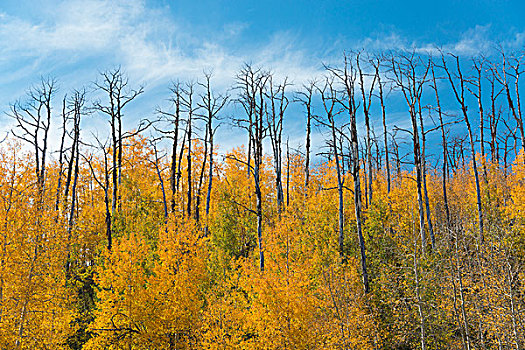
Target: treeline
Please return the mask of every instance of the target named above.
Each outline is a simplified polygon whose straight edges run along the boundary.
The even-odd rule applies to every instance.
[[[43,79],[9,109],[14,129],[1,145],[0,212],[0,349],[411,349],[522,349],[525,345],[523,328],[525,247],[523,206],[525,191],[524,129],[521,108],[521,53],[503,53],[489,57],[461,58],[452,54],[389,53],[376,56],[362,51],[345,54],[341,65],[325,66],[325,75],[300,86],[261,67],[245,64],[226,93],[215,90],[211,73],[196,82],[174,82],[170,87],[170,104],[132,126],[125,114],[143,92],[143,87],[134,88],[120,68],[103,72],[93,85],[97,98],[90,98],[86,88],[75,90],[60,98],[55,79]],[[220,154],[215,140],[218,127],[245,130],[246,146]],[[292,105],[303,110],[304,150],[289,144],[286,127]],[[80,128],[87,116],[109,121],[107,138]],[[313,145],[315,130],[321,130],[325,144]],[[402,118],[392,112],[403,108]]]

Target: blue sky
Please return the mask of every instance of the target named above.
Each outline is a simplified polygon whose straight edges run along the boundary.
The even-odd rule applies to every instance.
[[[83,0],[55,1],[3,0],[0,5],[0,110],[4,111],[42,76],[52,75],[58,78],[61,94],[73,88],[90,85],[97,77],[99,71],[120,65],[129,74],[132,85],[144,84],[146,92],[129,112],[130,121],[152,113],[155,107],[164,103],[168,95],[169,82],[176,79],[198,79],[203,69],[213,69],[217,89],[225,89],[242,63],[247,61],[270,68],[279,76],[288,76],[297,84],[322,73],[322,62],[337,62],[343,50],[366,48],[370,50],[411,49],[431,50],[437,46],[465,55],[473,55],[480,51],[490,52],[497,42],[512,49],[525,46],[525,3],[521,1],[439,1],[434,2],[398,1],[255,1]],[[9,129],[9,121],[3,115],[0,119],[0,130]],[[243,142],[243,137],[232,138],[230,133],[223,143]],[[92,117],[89,124],[104,123]],[[290,131],[298,137],[302,130]]]

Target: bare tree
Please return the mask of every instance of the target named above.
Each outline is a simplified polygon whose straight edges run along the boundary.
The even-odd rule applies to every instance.
[[[306,139],[305,148],[306,146],[305,155],[305,188],[307,189],[309,184],[310,170],[310,163],[311,141],[311,123],[313,115],[313,109],[312,102],[314,94],[315,85],[316,81],[310,81],[307,85],[303,85],[303,91],[296,92],[297,98],[294,100],[300,102],[304,106],[306,114]]]
[[[385,164],[387,179],[387,193],[390,193],[391,189],[391,174],[389,154],[388,139],[388,135],[386,117],[386,109],[383,90],[386,83],[381,81],[381,74],[380,70],[381,66],[381,57],[377,57],[371,60],[371,63],[375,71],[375,77],[376,77],[379,95],[378,95],[380,103],[382,115],[383,133],[384,138],[383,143],[384,150],[385,154]]]
[[[30,89],[27,94],[28,100],[25,104],[20,101],[13,104],[8,115],[14,119],[16,123],[15,129],[11,130],[14,136],[32,145],[34,149],[35,169],[38,190],[41,197],[44,193],[45,188],[46,160],[48,149],[48,139],[52,116],[52,103],[57,87],[56,80],[51,78],[42,78],[40,84]]]
[[[483,58],[472,58],[472,64],[475,71],[475,76],[466,81],[471,84],[469,84],[465,85],[471,94],[471,95],[475,97],[478,103],[479,121],[480,150],[484,177],[485,182],[487,182],[487,170],[486,166],[485,157],[484,123],[484,111],[483,106],[482,91],[483,71],[485,62]]]
[[[421,102],[421,98],[418,101],[418,113],[420,125],[421,135],[421,171],[423,183],[423,190],[427,221],[428,230],[432,240],[432,246],[434,249],[435,245],[434,233],[431,215],[427,185],[427,176],[426,163],[427,165],[426,156],[426,135],[428,131],[426,131],[423,119],[422,109]]]
[[[256,111],[256,105],[257,91],[255,90],[258,85],[258,81],[261,73],[261,69],[254,69],[251,64],[246,63],[237,75],[236,78],[236,84],[235,88],[239,91],[238,97],[235,102],[240,105],[241,105],[246,115],[246,119],[236,120],[237,124],[246,129],[248,133],[247,167],[247,176],[249,177],[251,173],[252,141],[253,137],[254,120]]]
[[[200,97],[201,101],[199,105],[204,112],[203,116],[205,120],[208,137],[209,147],[208,155],[203,155],[209,157],[208,180],[205,211],[206,217],[209,215],[212,189],[214,164],[214,137],[217,127],[212,124],[218,119],[218,115],[223,108],[228,103],[229,97],[228,95],[214,94],[211,84],[212,73],[205,73],[205,82],[201,84],[205,91]],[[208,225],[206,222],[206,233],[207,235]]]
[[[270,74],[259,69],[254,69],[251,65],[246,64],[237,76],[237,88],[239,91],[237,102],[241,104],[246,114],[246,118],[236,120],[237,124],[248,131],[250,147],[246,164],[248,171],[253,174],[255,190],[256,200],[257,231],[259,254],[260,270],[264,272],[264,253],[262,237],[262,218],[263,214],[262,205],[261,178],[261,169],[263,158],[263,141],[267,135],[268,129],[267,123],[265,123],[265,115],[267,107],[267,102],[265,98],[269,78]],[[253,167],[250,162],[250,158],[253,151]]]
[[[186,137],[187,145],[186,154],[187,164],[186,162],[187,170],[187,207],[186,211],[189,219],[192,214],[192,201],[193,193],[192,184],[193,180],[192,175],[192,140],[193,133],[192,129],[193,125],[193,119],[198,107],[194,102],[195,86],[195,82],[190,82],[182,89],[181,100],[181,104],[184,108],[184,112],[187,113],[187,122]]]
[[[181,83],[177,81],[171,84],[170,90],[172,94],[170,101],[173,105],[174,111],[165,111],[157,107],[157,112],[171,124],[173,125],[173,129],[169,132],[158,130],[163,134],[168,134],[172,141],[171,161],[170,168],[170,186],[171,194],[170,207],[172,212],[175,212],[176,200],[176,195],[178,188],[178,176],[180,169],[176,166],[181,163],[177,161],[178,148],[179,134],[181,127],[182,120],[181,115]]]
[[[85,97],[86,93],[85,90],[78,90],[73,93],[71,101],[69,102],[72,113],[73,128],[72,137],[73,142],[71,148],[70,165],[69,169],[72,169],[72,176],[70,171],[68,169],[68,180],[66,183],[66,191],[64,197],[67,202],[69,185],[71,177],[72,177],[71,189],[71,201],[68,222],[68,231],[67,252],[68,256],[66,269],[66,273],[69,273],[70,263],[70,248],[74,223],[77,198],[77,188],[80,166],[79,162],[80,154],[80,127],[81,117],[84,111],[84,106],[86,101]]]
[[[86,100],[86,94],[85,90],[75,90],[69,103],[69,107],[72,116],[73,128],[71,135],[72,143],[68,165],[65,187],[64,196],[65,201],[67,201],[70,189],[71,187],[71,195],[72,201],[71,205],[74,210],[75,203],[74,203],[79,170],[79,162],[80,130],[81,117],[84,112],[84,107]]]
[[[391,64],[394,84],[401,90],[409,109],[409,113],[411,121],[412,130],[408,131],[412,137],[414,164],[416,172],[417,195],[418,205],[420,233],[422,250],[426,250],[427,240],[425,229],[425,224],[423,202],[423,195],[422,191],[423,183],[422,176],[423,178],[419,131],[418,122],[418,113],[420,113],[420,103],[424,85],[426,83],[426,79],[430,65],[425,63],[413,52],[410,54],[404,54],[397,57],[391,56]],[[432,231],[431,233],[431,242],[433,248],[436,243]]]
[[[455,97],[457,101],[460,105],[464,121],[467,128],[470,146],[476,188],[477,204],[478,213],[479,233],[479,238],[483,240],[483,216],[481,198],[481,194],[475,147],[475,141],[470,122],[468,117],[467,106],[464,95],[465,85],[465,79],[462,73],[459,57],[457,56],[451,55],[455,61],[456,65],[456,71],[453,76],[448,66],[444,55],[442,53],[442,58],[443,68],[446,73]]]
[[[365,87],[365,79],[371,76],[365,73],[361,66],[361,53],[356,54],[356,65],[359,78],[359,85],[362,97],[363,115],[364,113],[366,131],[365,144],[367,168],[368,177],[365,181],[365,196],[366,200],[365,202],[367,207],[372,205],[373,191],[372,184],[373,178],[372,155],[372,145],[370,121],[370,111],[372,99],[372,96],[375,84],[379,74],[372,74],[372,81],[369,87]]]
[[[323,85],[318,89],[322,102],[326,121],[322,121],[318,119],[321,123],[330,128],[330,132],[331,138],[329,143],[335,163],[337,179],[338,201],[339,208],[338,211],[338,240],[340,256],[342,262],[346,262],[346,256],[344,246],[344,202],[343,198],[344,184],[344,174],[342,156],[339,145],[338,144],[341,137],[342,127],[337,123],[336,118],[342,111],[338,107],[340,99],[334,85],[334,77],[327,77]]]
[[[431,86],[435,92],[436,104],[436,109],[438,114],[440,130],[441,131],[442,153],[443,160],[442,165],[442,174],[441,178],[442,182],[442,186],[443,202],[445,210],[447,226],[451,225],[450,224],[450,213],[448,201],[447,186],[448,163],[447,146],[447,142],[445,130],[445,125],[443,119],[443,115],[439,95],[436,76],[435,77],[434,63],[431,63],[432,82]]]
[[[360,256],[363,284],[365,293],[370,292],[369,279],[366,258],[365,240],[362,231],[362,203],[361,196],[359,144],[359,140],[357,130],[357,122],[356,115],[358,107],[355,100],[355,93],[357,73],[353,64],[351,56],[344,55],[344,65],[343,69],[329,69],[339,80],[343,85],[345,91],[345,95],[344,99],[341,103],[349,114],[350,136],[351,151],[350,156],[352,167],[351,171],[353,180],[354,187],[353,191],[356,222],[358,239],[360,251]]]
[[[69,120],[69,111],[66,111],[66,104],[67,96],[64,96],[63,100],[62,109],[62,129],[61,140],[59,148],[59,157],[58,161],[59,165],[57,185],[56,194],[55,207],[55,211],[59,212],[59,207],[61,199],[62,185],[62,178],[64,173],[65,151],[65,140],[68,133],[67,129]]]
[[[521,111],[521,105],[519,89],[519,80],[522,72],[521,63],[525,57],[525,53],[517,57],[513,56],[509,58],[501,48],[500,53],[502,58],[501,71],[495,67],[493,67],[492,71],[495,77],[503,87],[507,100],[509,109],[517,124],[517,127],[520,132],[522,149],[525,149],[525,131]],[[512,84],[511,79],[514,79],[514,87],[515,97],[512,96],[511,85]]]
[[[128,79],[119,67],[101,73],[101,81],[94,83],[96,88],[106,93],[108,100],[106,105],[99,101],[94,101],[94,109],[108,116],[111,129],[112,149],[112,213],[114,214],[118,206],[120,195],[118,189],[122,181],[122,163],[123,141],[124,137],[129,135],[125,135],[123,129],[123,124],[124,108],[139,95],[143,93],[143,86],[136,90],[130,89]],[[146,128],[141,124],[136,132],[140,132]]]
[[[284,203],[284,196],[282,180],[282,136],[284,115],[289,103],[289,101],[285,94],[285,90],[288,84],[286,77],[282,84],[274,85],[273,80],[273,76],[269,75],[267,98],[269,106],[266,110],[266,114],[269,134],[271,142],[273,154],[275,174],[277,201],[278,213],[280,214]]]
[[[491,153],[491,162],[499,162],[499,155],[497,135],[498,131],[498,125],[501,115],[500,110],[497,111],[496,107],[496,103],[499,96],[504,90],[504,88],[496,89],[496,80],[497,82],[496,73],[493,66],[491,67],[489,77],[491,88],[490,100],[491,106],[489,117],[490,143],[489,141]]]

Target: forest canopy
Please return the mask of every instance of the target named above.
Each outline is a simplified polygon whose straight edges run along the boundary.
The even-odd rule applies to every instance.
[[[101,72],[92,85],[65,92],[58,90],[58,78],[43,78],[6,111],[13,128],[0,144],[0,349],[521,349],[525,346],[524,319],[525,215],[525,136],[521,103],[524,52],[500,52],[490,56],[462,57],[436,49],[432,55],[420,52],[345,52],[338,65],[324,65],[324,75],[301,85],[262,67],[244,63],[228,89],[216,89],[213,73],[204,73],[195,81],[175,81],[167,88],[170,103],[137,122],[126,113],[146,89],[130,80],[120,67]],[[243,146],[225,150],[215,141],[218,128],[237,130],[246,140]],[[300,108],[301,146],[290,143],[287,127],[290,108]],[[97,130],[82,129],[85,118],[101,120]],[[392,121],[392,105],[401,106],[405,112]]]

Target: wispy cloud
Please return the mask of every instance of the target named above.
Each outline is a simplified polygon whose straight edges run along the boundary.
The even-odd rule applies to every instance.
[[[244,61],[251,61],[255,64],[268,65],[277,72],[302,80],[306,74],[315,70],[303,51],[294,48],[287,34],[277,35],[274,39],[255,50],[246,50],[242,52],[234,52],[222,43],[240,36],[248,24],[239,22],[226,24],[219,34],[223,38],[213,38],[213,42],[200,37],[189,28],[183,28],[163,10],[147,8],[143,0],[113,1],[107,0],[63,1],[52,11],[43,11],[50,14],[38,23],[5,14],[0,14],[0,62],[8,63],[21,57],[32,60],[33,73],[26,69],[19,71],[20,76],[40,72],[48,67],[47,59],[51,60],[60,56],[62,64],[66,62],[73,63],[91,57],[95,61],[106,63],[120,64],[135,78],[153,85],[175,77],[188,78],[200,76],[204,69],[212,70],[219,81],[231,80],[235,71]]]
[[[490,25],[482,26],[478,25],[462,34],[461,39],[457,43],[449,44],[446,48],[454,53],[459,54],[470,56],[474,56],[483,53],[487,54],[494,49],[495,42],[490,38]]]
[[[9,59],[14,55],[40,57],[62,51],[68,52],[99,53],[113,45],[118,45],[122,35],[127,30],[131,28],[131,23],[143,10],[138,2],[130,1],[125,7],[122,2],[112,2],[96,0],[80,1],[76,0],[59,4],[54,12],[47,12],[51,14],[49,18],[43,18],[39,24],[5,14],[1,14],[0,35],[2,42],[0,49]]]
[[[490,24],[486,25],[477,25],[461,34],[460,33],[459,39],[446,42],[430,42],[411,40],[393,31],[386,33],[381,33],[364,39],[358,43],[358,47],[373,51],[413,51],[424,54],[436,54],[440,50],[466,56],[474,56],[482,53],[488,55],[493,54],[497,46],[501,46],[506,49],[511,50],[519,49],[525,42],[525,32],[514,32],[510,29],[506,36],[502,38],[494,35]]]
[[[0,12],[0,64],[6,65],[23,58],[28,62],[23,69],[18,68],[4,79],[28,78],[32,74],[33,78],[52,66],[83,64],[89,59],[91,65],[100,64],[94,69],[105,69],[109,65],[121,64],[133,78],[153,86],[177,78],[185,79],[199,77],[204,69],[213,71],[217,81],[227,86],[244,61],[272,69],[277,75],[286,76],[299,84],[321,74],[321,62],[337,60],[345,46],[323,52],[313,50],[306,44],[300,45],[301,40],[292,31],[276,33],[270,40],[255,47],[234,49],[228,44],[242,36],[249,24],[238,22],[224,24],[213,38],[204,38],[190,28],[184,27],[169,15],[169,9],[147,7],[145,0],[72,0],[60,2],[55,8],[41,11],[46,15],[39,23]],[[415,50],[419,52],[435,53],[438,47],[460,54],[469,55],[490,51],[496,42],[491,35],[491,26],[474,26],[461,35],[458,41],[445,43],[421,42],[411,40],[393,31],[368,37],[345,49],[356,49],[363,48],[374,51],[399,50]],[[513,33],[505,43],[509,47],[516,47],[525,43],[525,33]]]
[[[183,21],[178,22],[175,14],[168,8],[152,8],[143,0],[64,0],[58,3],[54,2],[41,10],[41,18],[18,17],[12,14],[0,13],[0,106],[4,108],[17,97],[41,75],[57,74],[64,90],[88,84],[97,78],[97,72],[120,64],[130,76],[133,85],[146,84],[146,89],[140,109],[133,114],[141,116],[154,110],[154,106],[162,100],[161,91],[166,92],[166,85],[172,80],[198,79],[204,70],[213,71],[215,84],[221,89],[228,89],[244,61],[274,71],[277,80],[287,76],[295,85],[294,89],[302,84],[323,74],[322,64],[339,63],[344,49],[365,49],[370,51],[413,50],[423,53],[436,53],[438,46],[446,51],[464,55],[474,55],[480,52],[490,53],[498,43],[509,49],[522,47],[525,42],[525,33],[511,31],[500,41],[493,35],[491,25],[476,26],[447,42],[423,42],[406,37],[393,30],[389,32],[374,34],[357,42],[347,42],[343,35],[323,43],[313,43],[291,30],[276,33],[265,41],[243,45],[243,40],[250,27],[250,22],[224,23],[209,38],[201,35]],[[231,141],[233,136],[228,135],[225,139]]]
[[[143,0],[73,0],[60,2],[56,7],[41,11],[46,15],[37,21],[0,13],[0,70],[10,71],[0,77],[0,83],[5,89],[9,80],[12,87],[18,82],[19,89],[11,89],[10,94],[1,94],[0,103],[3,109],[15,99],[23,95],[23,91],[41,75],[58,74],[62,92],[90,83],[97,78],[96,72],[119,64],[128,73],[134,86],[145,83],[148,97],[143,97],[143,103],[128,114],[134,120],[152,112],[157,103],[162,103],[161,91],[166,91],[169,81],[177,79],[185,80],[201,78],[203,70],[213,71],[216,87],[224,90],[230,87],[239,68],[246,62],[272,70],[279,77],[288,76],[293,83],[300,84],[320,73],[321,59],[296,45],[297,39],[292,32],[277,33],[267,42],[240,48],[236,45],[227,45],[242,36],[249,24],[237,22],[226,24],[214,34],[214,38],[203,38],[171,17],[169,9],[149,9]],[[10,121],[3,117],[3,126],[6,130],[10,128]],[[234,139],[230,133],[224,142],[231,143]],[[22,58],[25,64],[20,64]]]

